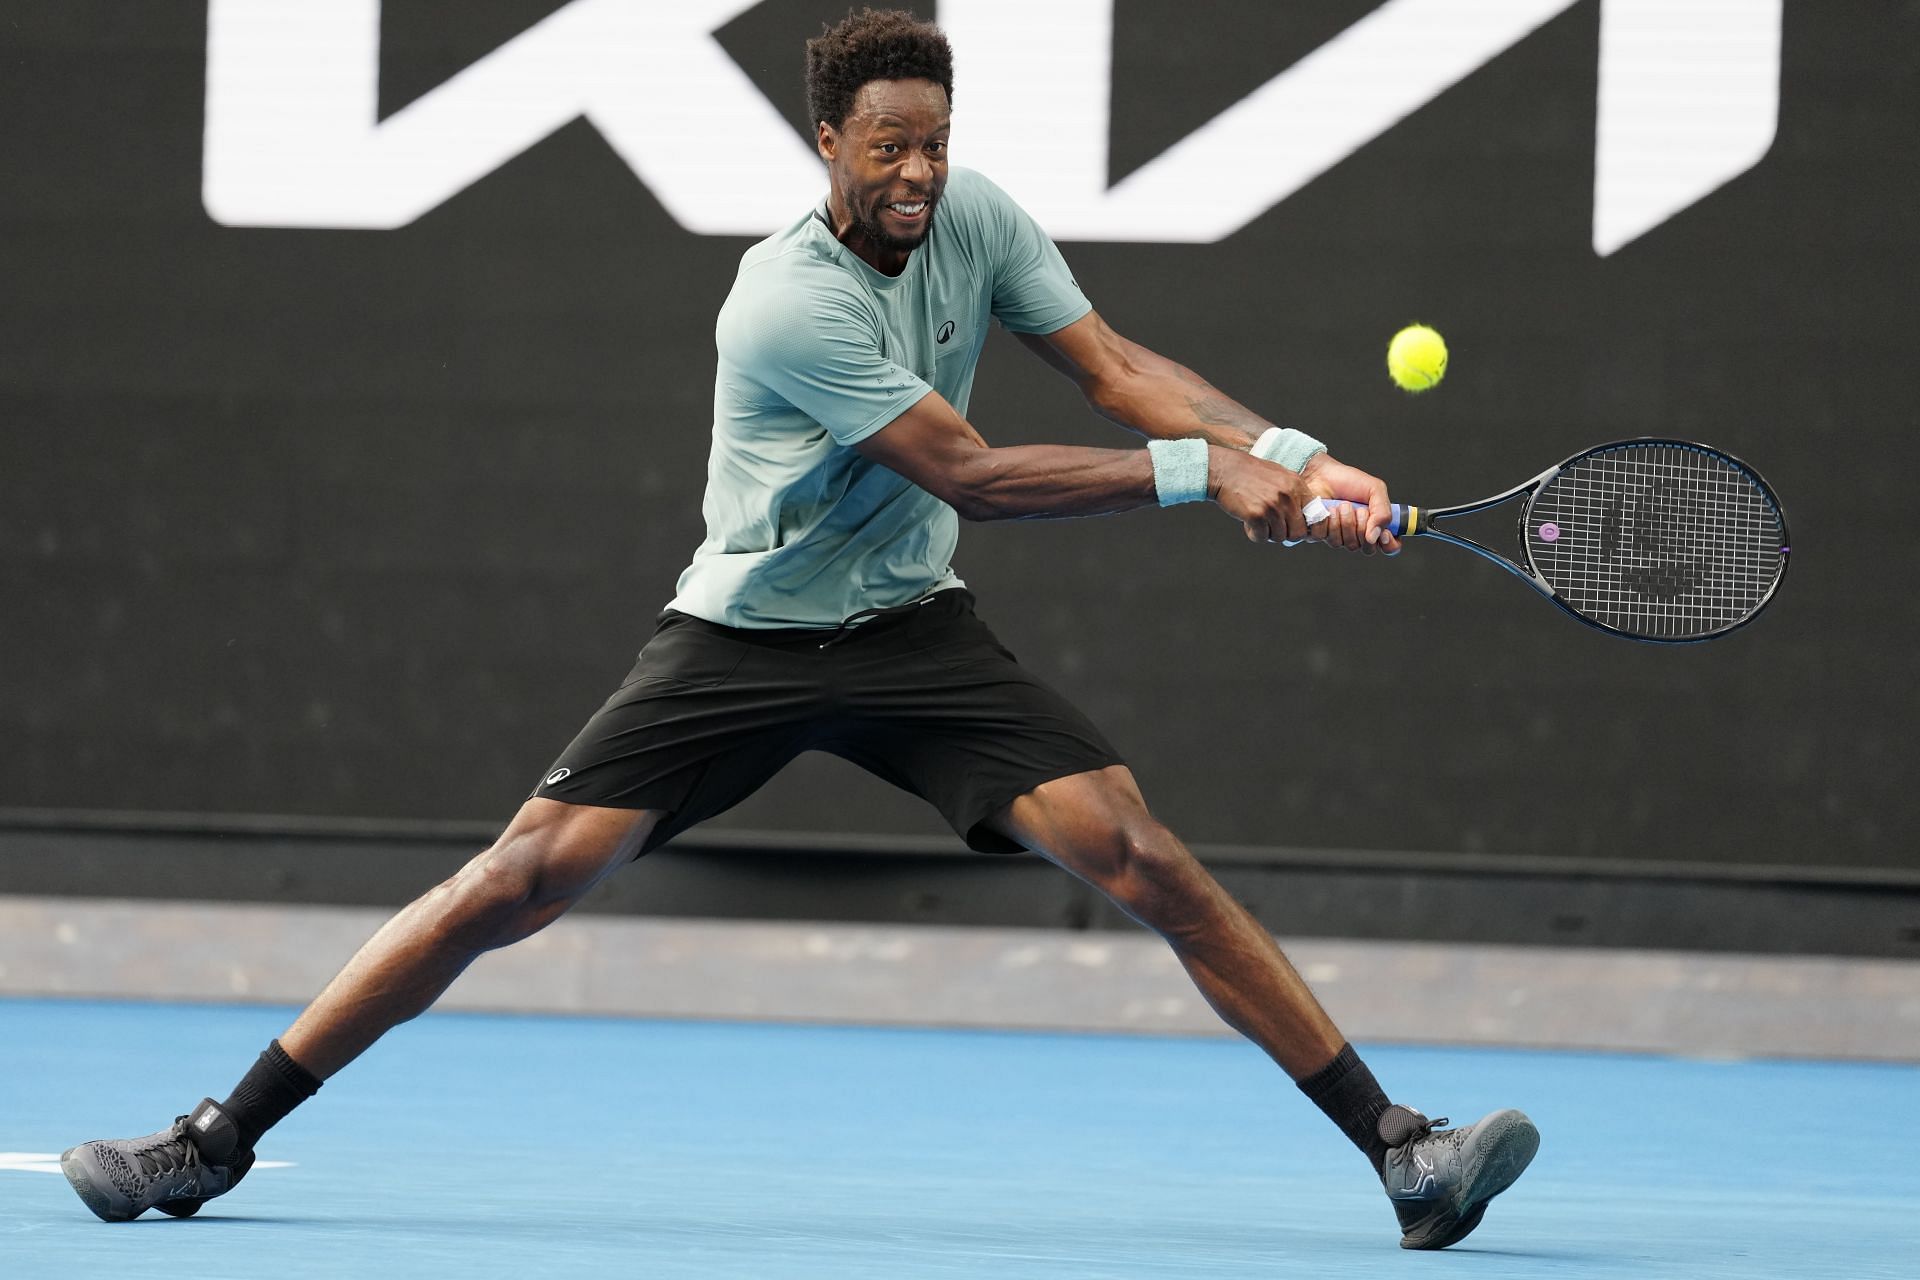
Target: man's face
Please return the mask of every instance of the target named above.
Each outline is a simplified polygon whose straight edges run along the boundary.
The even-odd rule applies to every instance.
[[[926,79],[872,80],[861,87],[840,130],[822,122],[818,128],[818,147],[829,168],[831,210],[836,234],[858,253],[864,246],[897,263],[924,239],[948,176],[947,147],[951,113],[946,96],[940,85]]]

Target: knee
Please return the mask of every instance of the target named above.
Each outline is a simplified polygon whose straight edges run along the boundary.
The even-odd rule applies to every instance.
[[[1108,896],[1138,913],[1166,900],[1178,898],[1197,865],[1192,856],[1164,825],[1145,815],[1115,822],[1098,836],[1097,847],[1088,863],[1089,879]]]
[[[1206,935],[1220,924],[1224,895],[1201,863],[1163,825],[1155,824],[1114,833],[1107,880],[1095,882],[1120,909],[1135,920],[1175,943]]]
[[[440,887],[442,928],[455,939],[478,950],[493,947],[528,933],[528,916],[551,906],[542,867],[551,855],[545,841],[523,836],[501,841],[476,857]]]

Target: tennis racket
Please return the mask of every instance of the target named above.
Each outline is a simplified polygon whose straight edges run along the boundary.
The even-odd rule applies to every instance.
[[[1394,503],[1391,530],[1398,536],[1426,536],[1463,547],[1506,569],[1578,620],[1612,634],[1655,643],[1692,643],[1726,634],[1752,620],[1772,599],[1785,572],[1790,547],[1785,518],[1775,494],[1754,469],[1724,452],[1702,444],[1670,439],[1633,439],[1587,448],[1512,489],[1472,503],[1432,509]],[[1518,501],[1518,511],[1502,550],[1447,527],[1450,521]],[[1310,524],[1327,517],[1329,500],[1315,499],[1302,510]]]

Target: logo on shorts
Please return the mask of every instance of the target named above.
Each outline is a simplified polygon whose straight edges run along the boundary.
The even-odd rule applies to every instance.
[[[548,775],[543,785],[551,786],[556,784],[570,776],[571,769],[563,766]]]
[[[948,320],[939,329],[936,340],[938,344],[944,345],[951,337],[955,329],[954,321]]]

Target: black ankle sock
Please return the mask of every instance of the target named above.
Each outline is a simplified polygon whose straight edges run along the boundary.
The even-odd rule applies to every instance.
[[[265,1132],[318,1091],[322,1082],[287,1055],[278,1041],[274,1040],[235,1087],[231,1095],[221,1106],[239,1129],[243,1147],[250,1151]]]
[[[1350,1044],[1343,1044],[1341,1050],[1328,1065],[1298,1083],[1299,1087],[1371,1161],[1377,1173],[1383,1168],[1388,1148],[1379,1136],[1376,1125],[1380,1116],[1391,1105],[1368,1067],[1360,1060]]]

